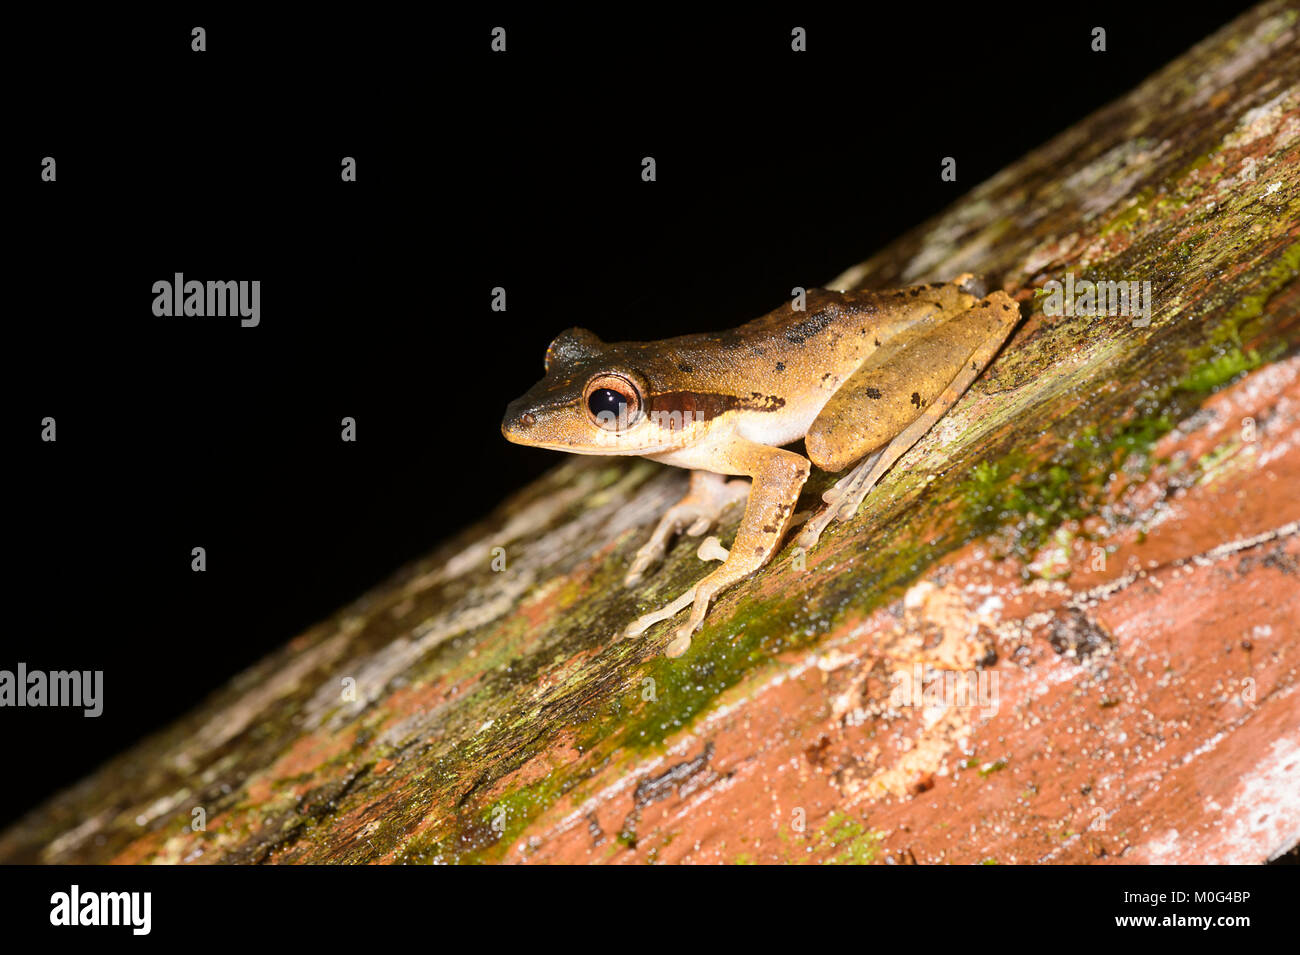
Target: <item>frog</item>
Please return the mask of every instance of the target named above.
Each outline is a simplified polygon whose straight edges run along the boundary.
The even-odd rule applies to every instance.
[[[730,549],[709,535],[696,552],[703,561],[723,561],[672,602],[631,621],[619,636],[634,637],[691,607],[664,650],[670,658],[686,654],[715,597],[771,562],[798,520],[803,522],[792,544],[806,553],[832,522],[850,520],[882,477],[947,413],[996,356],[1022,317],[1018,304],[1003,290],[988,292],[982,279],[968,272],[948,281],[884,290],[799,288],[787,303],[734,329],[647,341],[606,342],[584,327],[561,331],[546,349],[543,379],[507,407],[500,430],[515,444],[588,455],[631,455],[690,470],[685,496],[665,511],[622,575],[624,584],[633,588],[661,561],[678,535],[699,537],[720,523],[724,510],[743,501],[744,509]],[[839,475],[812,516],[795,509],[812,468]]]

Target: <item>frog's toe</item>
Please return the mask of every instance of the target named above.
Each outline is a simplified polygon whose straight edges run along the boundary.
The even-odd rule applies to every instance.
[[[831,508],[823,508],[803,523],[803,527],[794,540],[794,546],[799,547],[806,551],[814,547],[816,543],[822,539],[822,532],[831,521]]]
[[[629,637],[638,636],[654,624],[663,620],[670,619],[695,600],[697,587],[692,587],[668,605],[650,613],[645,614],[632,621],[624,631],[624,635]]]
[[[685,533],[690,536],[698,536],[704,533],[711,528],[716,519],[716,516],[701,515],[686,529]]]
[[[697,556],[700,560],[707,561],[719,560],[726,561],[729,556],[729,552],[720,542],[716,536],[710,536],[703,541],[697,550]]]
[[[639,583],[647,569],[661,560],[665,551],[664,545],[653,539],[638,550],[624,578],[624,585],[629,588]]]
[[[682,633],[680,629],[675,637],[668,645],[665,650],[665,655],[670,658],[676,658],[681,656],[690,648],[692,641],[691,633]]]
[[[669,541],[680,526],[681,516],[677,507],[673,507],[663,516],[649,538],[637,551],[624,579],[625,586],[631,587],[640,582],[647,570],[661,562],[666,555]]]
[[[698,598],[689,620],[676,629],[673,640],[665,647],[665,655],[671,658],[681,657],[691,646],[693,634],[703,625],[703,615]]]

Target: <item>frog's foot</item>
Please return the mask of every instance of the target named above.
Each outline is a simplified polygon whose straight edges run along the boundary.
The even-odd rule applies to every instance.
[[[623,636],[629,637],[638,636],[656,623],[673,617],[694,601],[698,586],[691,588],[669,604],[657,610],[637,618],[628,625],[623,632]]]
[[[648,540],[638,551],[625,577],[625,586],[633,586],[640,580],[647,569],[661,560],[666,552],[669,540],[676,534],[683,531],[692,536],[703,534],[715,524],[726,507],[735,502],[744,499],[749,492],[750,482],[744,479],[727,480],[725,476],[705,471],[692,471],[688,493],[676,504],[666,511]]]
[[[805,523],[796,539],[796,546],[806,551],[816,544],[822,532],[834,520],[847,520],[855,514],[860,503],[870,489],[879,479],[880,474],[872,475],[873,467],[881,457],[881,451],[866,457],[844,477],[822,494],[824,506]]]
[[[665,649],[665,655],[671,658],[679,657],[687,651],[691,645],[693,635],[703,624],[712,596],[720,589],[720,582],[716,572],[684,593],[671,603],[660,609],[637,618],[624,630],[624,636],[637,636],[654,624],[675,616],[688,605],[692,605],[692,612],[687,621],[676,629],[672,640]],[[708,539],[716,544],[716,538]]]

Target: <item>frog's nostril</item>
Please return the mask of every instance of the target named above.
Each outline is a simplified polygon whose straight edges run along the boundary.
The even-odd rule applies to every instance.
[[[519,419],[522,424],[526,426],[531,426],[535,424],[536,420],[534,415],[530,412],[525,412]]]

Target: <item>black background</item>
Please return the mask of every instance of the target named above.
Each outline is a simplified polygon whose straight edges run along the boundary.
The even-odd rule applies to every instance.
[[[544,348],[558,330],[580,324],[613,341],[730,327],[777,306],[793,286],[822,284],[1064,128],[1123,93],[1248,5],[1085,5],[855,5],[853,14],[790,7],[728,16],[634,4],[587,16],[552,11],[308,17],[289,22],[177,10],[156,18],[52,16],[8,25],[9,118],[4,164],[7,233],[4,443],[10,562],[1,668],[104,670],[105,714],[94,720],[68,710],[0,710],[6,769],[22,782],[0,787],[1,824],[194,706],[237,672],[491,509],[503,496],[557,462],[556,454],[507,445],[498,432],[504,405],[540,377]],[[237,319],[154,318],[151,285],[178,272],[198,280],[261,280],[262,325],[242,329]],[[808,27],[809,53],[789,52],[791,25]],[[507,26],[509,53],[490,53],[489,29]],[[358,443],[338,440],[343,415],[358,419]],[[207,53],[190,52],[190,27],[207,27]],[[341,157],[357,158],[358,183],[340,182]],[[40,442],[40,420],[57,417],[58,443]],[[208,572],[190,572],[191,547],[207,548]],[[509,312],[490,311],[490,289],[507,288]],[[57,158],[58,183],[40,182],[40,160]],[[657,158],[658,182],[641,182],[640,159]],[[1090,51],[1092,27],[1107,28],[1108,52]],[[943,156],[956,157],[958,182],[940,182]]]

